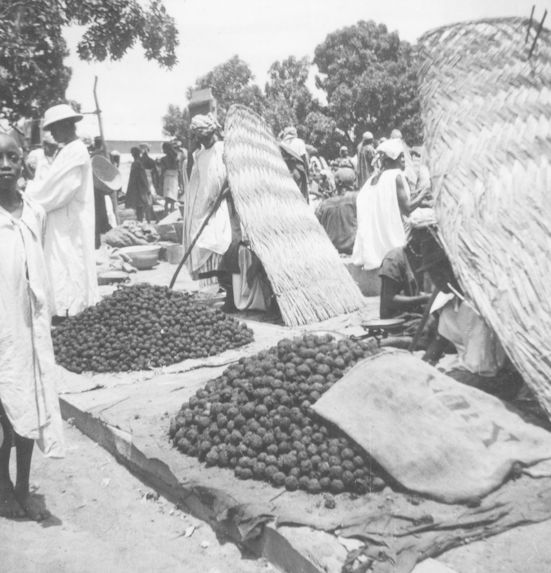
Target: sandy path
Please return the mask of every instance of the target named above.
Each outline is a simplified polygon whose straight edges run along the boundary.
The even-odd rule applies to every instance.
[[[174,573],[274,573],[275,569],[262,560],[245,559],[232,543],[219,543],[211,527],[180,511],[163,499],[155,499],[151,491],[119,464],[105,451],[75,429],[66,425],[69,452],[65,460],[48,460],[36,453],[31,477],[39,494],[44,495],[49,509],[55,517],[43,525],[25,521],[12,521],[0,518],[1,560],[0,573],[141,573]],[[186,538],[185,533],[193,530],[192,536]]]

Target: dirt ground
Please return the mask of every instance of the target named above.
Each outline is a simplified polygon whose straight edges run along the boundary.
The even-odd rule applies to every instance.
[[[105,451],[74,428],[66,425],[68,456],[62,460],[49,460],[36,453],[33,465],[32,481],[37,487],[37,494],[44,496],[53,517],[44,524],[0,519],[1,556],[0,561],[0,573],[146,573],[275,573],[275,569],[263,560],[247,559],[232,543],[221,543],[208,525],[182,512],[163,499],[155,499],[155,495]]]
[[[0,538],[2,542],[0,573],[146,573],[275,573],[276,569],[263,560],[247,558],[231,543],[221,542],[207,524],[186,514],[155,494],[114,460],[109,454],[74,428],[66,424],[68,455],[64,460],[47,460],[36,452],[32,475],[37,494],[44,496],[53,517],[44,524],[0,519]],[[457,573],[543,573],[551,570],[551,521],[519,528],[481,542],[473,543],[441,555],[430,571],[441,571],[439,564],[445,564]]]
[[[437,559],[453,569],[458,573],[546,573],[551,571],[551,519],[540,523],[517,528],[480,542],[472,543],[444,554]]]

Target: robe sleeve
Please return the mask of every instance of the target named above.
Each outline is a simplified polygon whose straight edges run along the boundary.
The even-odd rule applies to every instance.
[[[80,187],[82,183],[82,165],[77,165],[64,172],[58,177],[48,177],[40,187],[36,188],[32,187],[27,192],[47,213],[64,207],[71,202]]]

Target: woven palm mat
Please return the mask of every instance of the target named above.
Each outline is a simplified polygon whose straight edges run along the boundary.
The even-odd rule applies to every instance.
[[[521,18],[506,18],[456,24],[427,33],[420,40],[423,63],[420,76],[421,105],[425,128],[425,137],[436,200],[435,209],[442,240],[466,294],[498,336],[509,357],[536,395],[543,408],[551,416],[551,247],[551,82],[551,32],[543,28],[530,58],[529,53],[538,27]]]
[[[357,310],[364,305],[364,299],[327,235],[300,193],[281,156],[277,143],[262,118],[242,106],[233,106],[227,115],[225,127],[225,148],[224,155],[231,190],[242,225],[253,250],[263,264],[280,308],[285,324],[292,326],[308,324]]]

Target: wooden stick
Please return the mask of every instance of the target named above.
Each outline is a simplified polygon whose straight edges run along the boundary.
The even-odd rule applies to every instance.
[[[525,43],[526,44],[529,38],[529,34],[531,30],[531,27],[534,14],[535,10],[535,5],[533,5],[531,11],[529,22],[528,24],[526,36]]]
[[[228,187],[224,185],[214,204],[211,210],[205,218],[200,228],[186,251],[183,256],[170,282],[169,287],[171,289],[173,288],[179,274],[184,264],[188,258],[194,246],[204,230],[210,219],[219,207],[223,199],[228,188]]]
[[[537,32],[531,47],[528,57],[528,59],[530,59],[532,55],[536,45],[538,39],[543,28],[544,23],[547,16],[547,9],[546,9],[543,16],[538,28]]]
[[[430,298],[426,306],[420,323],[416,331],[412,341],[409,347],[409,352],[413,352],[416,348],[422,333],[426,325],[430,315],[430,311],[438,293],[440,292],[439,289],[435,289]]]

